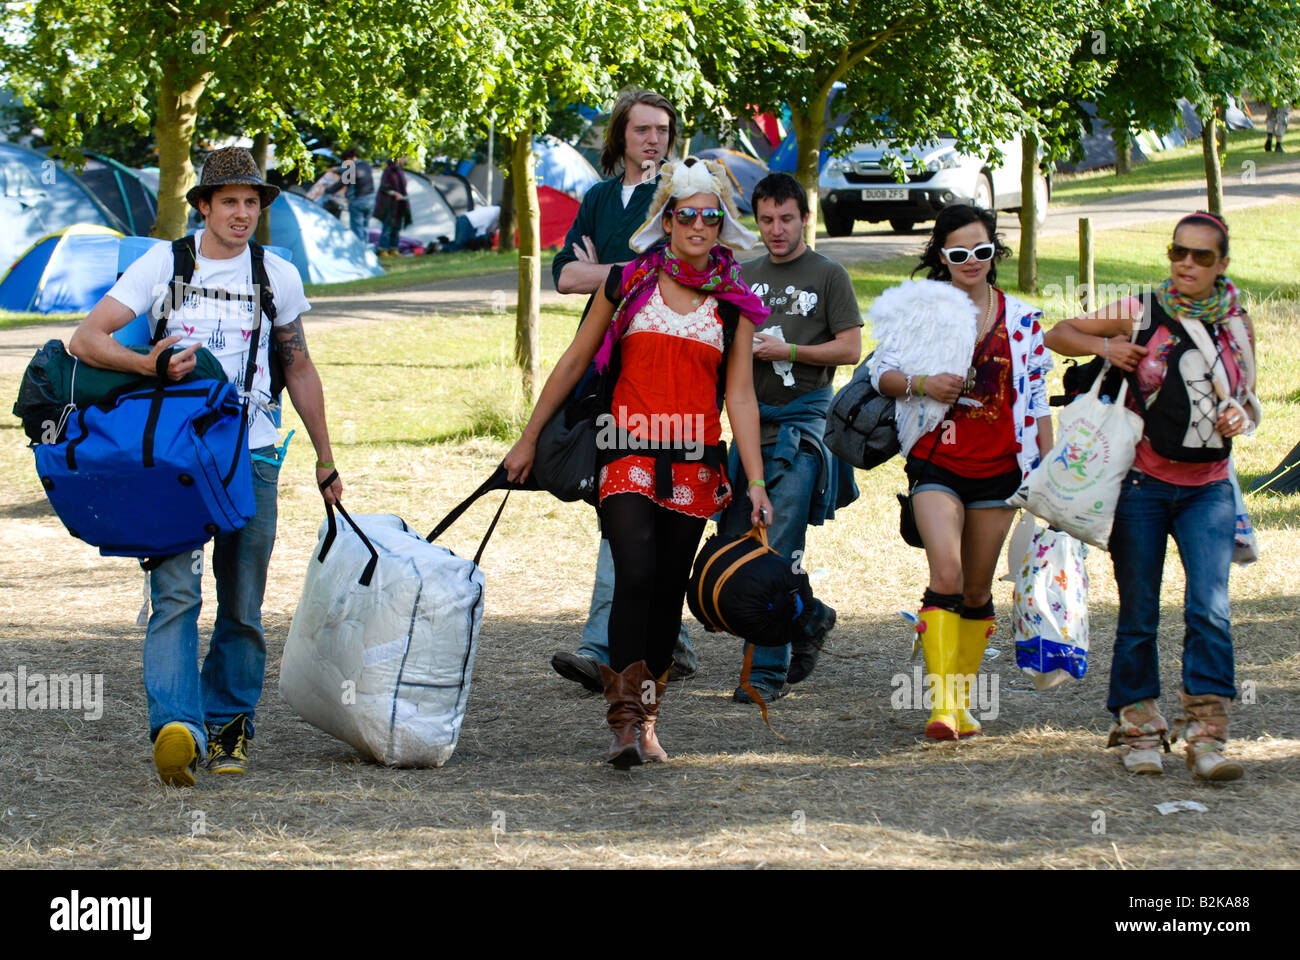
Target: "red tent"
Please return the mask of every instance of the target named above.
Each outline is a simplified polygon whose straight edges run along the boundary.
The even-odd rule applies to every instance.
[[[562,247],[566,236],[575,219],[580,206],[579,201],[553,188],[542,185],[537,188],[540,211],[540,248],[545,249],[558,249]],[[516,244],[518,241],[518,234],[516,230]]]

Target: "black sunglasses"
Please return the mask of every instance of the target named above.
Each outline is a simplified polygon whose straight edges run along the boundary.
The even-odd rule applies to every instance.
[[[716,226],[723,220],[723,210],[716,207],[702,208],[690,207],[677,207],[672,213],[678,223],[685,226],[694,225],[697,215],[701,217],[704,225],[709,227]]]
[[[1177,243],[1171,243],[1168,248],[1168,257],[1172,264],[1182,262],[1190,253],[1195,263],[1203,267],[1213,267],[1221,257],[1217,251],[1209,249],[1188,247]]]

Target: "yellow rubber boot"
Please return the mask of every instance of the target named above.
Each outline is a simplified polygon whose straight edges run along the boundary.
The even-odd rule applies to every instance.
[[[970,689],[979,670],[988,642],[994,631],[995,618],[979,619],[968,619],[964,617],[960,619],[960,629],[955,672],[966,679],[960,685],[957,715],[959,737],[971,736],[981,731],[981,725],[969,710],[970,700]]]
[[[925,731],[927,737],[938,740],[958,740],[959,723],[957,717],[958,704],[954,695],[953,674],[955,670],[961,619],[957,613],[935,607],[925,607],[920,610],[917,627],[924,654],[927,675],[938,678],[932,689],[933,706]]]

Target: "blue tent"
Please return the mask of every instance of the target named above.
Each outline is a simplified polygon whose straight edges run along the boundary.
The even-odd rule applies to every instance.
[[[0,232],[0,270],[7,269],[37,241],[74,224],[91,224],[106,227],[124,234],[128,231],[118,218],[96,199],[79,179],[45,156],[14,144],[0,142],[0,223],[5,226]]]
[[[18,259],[0,281],[0,309],[21,312],[57,313],[87,313],[110,288],[117,278],[118,246],[123,236],[120,232],[94,224],[75,224],[40,240]]]
[[[602,178],[588,160],[572,146],[548,135],[534,139],[533,147],[536,158],[536,177],[538,186],[547,186],[560,192],[573,194],[580,197]]]
[[[696,155],[703,158],[716,160],[723,164],[731,176],[736,203],[740,212],[746,214],[753,212],[750,201],[754,189],[758,182],[768,174],[768,169],[763,162],[735,151],[722,148],[712,148],[697,151]]]
[[[304,283],[331,283],[382,275],[383,271],[374,252],[360,242],[348,228],[318,205],[297,194],[282,191],[270,208],[271,235],[275,244],[288,249]]]

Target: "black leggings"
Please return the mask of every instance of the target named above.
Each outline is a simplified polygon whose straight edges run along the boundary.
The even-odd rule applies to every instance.
[[[653,676],[658,677],[669,669],[682,618],[682,605],[696,551],[707,520],[665,509],[644,495],[623,492],[607,497],[600,506],[602,532],[609,542],[615,569],[615,585],[608,630],[610,665],[618,673],[637,661],[645,660]]]

